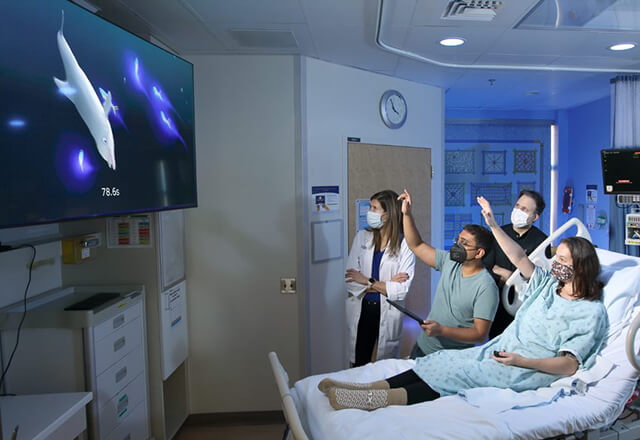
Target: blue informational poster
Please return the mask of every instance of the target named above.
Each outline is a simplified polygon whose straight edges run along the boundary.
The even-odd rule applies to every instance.
[[[370,199],[355,199],[356,207],[356,233],[363,229],[368,228],[367,217],[367,213],[370,207]]]
[[[339,186],[335,185],[336,186],[312,186],[312,212],[320,214],[339,213],[340,209],[340,193]]]

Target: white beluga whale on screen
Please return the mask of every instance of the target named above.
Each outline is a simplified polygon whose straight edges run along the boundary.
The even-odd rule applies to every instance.
[[[100,155],[107,163],[110,168],[116,169],[114,140],[112,130],[108,118],[109,112],[118,110],[112,103],[111,92],[101,93],[104,100],[102,105],[90,81],[79,65],[69,45],[63,36],[64,16],[64,11],[62,11],[61,27],[57,33],[57,42],[61,58],[64,66],[66,82],[54,77],[54,81],[60,92],[66,96],[74,105],[95,141],[97,149]]]

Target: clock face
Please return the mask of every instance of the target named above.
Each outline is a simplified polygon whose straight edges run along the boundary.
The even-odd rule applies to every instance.
[[[380,104],[380,112],[384,123],[390,128],[399,128],[404,124],[407,114],[407,107],[406,102],[401,94],[394,90],[389,90],[383,94]]]
[[[404,118],[406,110],[406,106],[403,100],[399,96],[395,95],[391,95],[387,100],[386,105],[387,114],[390,121],[395,124],[399,124]]]

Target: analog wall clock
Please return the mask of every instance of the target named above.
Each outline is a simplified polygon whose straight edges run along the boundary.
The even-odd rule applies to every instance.
[[[392,129],[397,129],[403,126],[407,117],[407,105],[405,99],[401,93],[395,90],[387,90],[382,96],[379,104],[381,117],[386,126]]]

